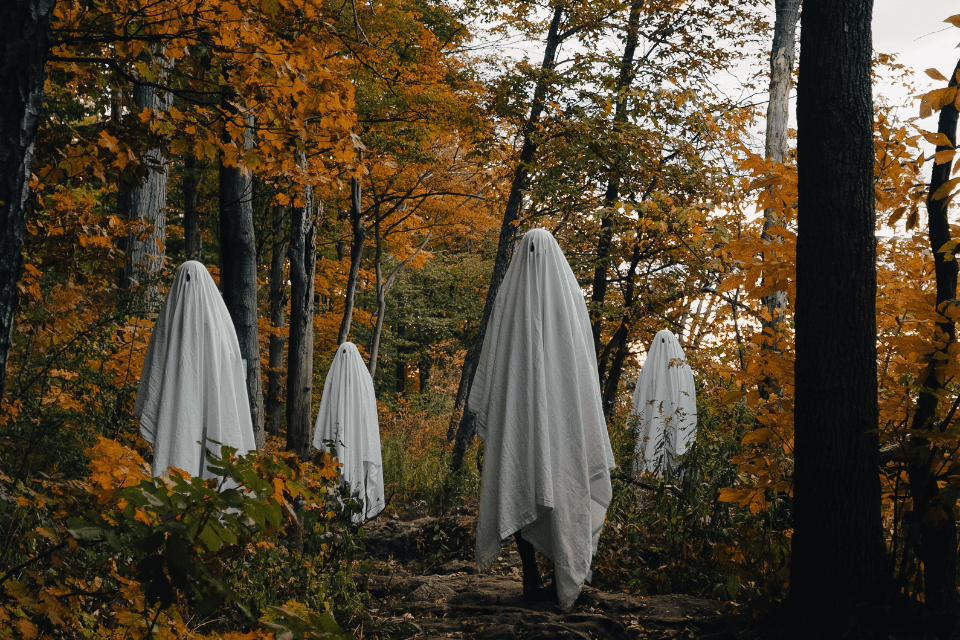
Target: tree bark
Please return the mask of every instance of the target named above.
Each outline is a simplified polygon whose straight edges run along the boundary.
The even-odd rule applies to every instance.
[[[145,152],[142,161],[147,168],[146,176],[140,186],[121,188],[118,196],[118,207],[120,215],[131,222],[132,227],[125,241],[125,264],[120,280],[120,288],[129,289],[138,285],[143,277],[152,278],[163,268],[165,254],[168,163],[158,147]],[[150,109],[152,113],[164,113],[172,105],[172,93],[158,93],[154,87],[134,82],[133,91],[134,104],[139,110]],[[148,288],[146,310],[148,315],[162,303],[158,289],[155,285]]]
[[[303,460],[308,460],[312,443],[312,395],[314,356],[313,318],[314,314],[314,280],[316,265],[316,248],[317,226],[313,213],[314,201],[312,187],[304,188],[304,207],[294,209],[291,217],[289,257],[290,269],[290,311],[287,368],[287,434],[286,449],[295,452]]]
[[[272,254],[270,277],[270,309],[272,326],[276,331],[285,327],[285,308],[287,300],[287,291],[285,275],[285,267],[289,235],[284,234],[287,215],[287,207],[277,205],[274,209],[273,221],[274,239]],[[269,432],[273,435],[279,435],[283,416],[281,392],[283,375],[283,359],[286,337],[282,335],[271,335],[269,346],[269,363],[266,406],[266,413],[269,426]]]
[[[366,231],[363,226],[361,202],[361,188],[359,179],[353,178],[351,182],[351,205],[349,216],[352,232],[352,240],[350,252],[350,265],[345,298],[345,309],[338,335],[338,345],[342,344],[348,340],[354,308],[358,274],[364,246]]]
[[[957,590],[957,524],[954,509],[956,498],[940,490],[937,473],[934,467],[942,461],[943,451],[930,438],[945,431],[948,425],[936,422],[944,374],[941,368],[950,360],[949,351],[956,339],[955,324],[945,315],[936,324],[935,347],[925,371],[921,375],[922,383],[906,446],[906,453],[915,524],[919,529],[919,543],[916,550],[917,558],[923,563],[924,603],[932,611],[954,617],[960,612]],[[947,197],[935,198],[934,194],[949,180],[953,161],[934,165],[927,201],[929,239],[934,258],[937,312],[944,315],[949,306],[956,304],[958,269],[957,259],[946,260],[941,248],[951,240]],[[937,152],[955,149],[957,140],[958,110],[951,102],[940,111],[938,131],[946,136],[950,144],[936,146]],[[957,86],[956,75],[960,70],[959,61],[950,81],[950,86]]]
[[[386,296],[397,276],[402,270],[404,266],[421,252],[428,242],[432,232],[428,232],[425,238],[414,252],[398,265],[394,269],[386,278],[383,277],[381,261],[382,255],[380,231],[380,221],[376,220],[374,225],[375,233],[375,253],[374,262],[376,278],[377,296],[377,315],[371,338],[369,351],[370,355],[370,360],[368,364],[368,370],[372,379],[374,379],[377,367],[378,354],[386,309]]]
[[[872,1],[807,0],[801,19],[800,74],[798,92],[798,151],[799,193],[797,262],[795,400],[795,490],[790,602],[798,616],[817,617],[818,626],[847,625],[847,617],[857,605],[875,601],[884,586],[884,545],[881,524],[878,466],[878,420],[875,305],[876,295],[873,118],[871,88],[871,29]]]
[[[183,191],[184,207],[184,215],[185,251],[187,260],[201,261],[202,239],[199,228],[199,219],[198,202],[200,181],[196,167],[197,159],[190,153],[184,159]]]
[[[249,405],[257,448],[261,449],[265,441],[263,396],[258,335],[257,283],[257,250],[253,220],[252,177],[248,169],[242,166],[226,166],[221,155],[219,175],[221,270],[220,284],[224,301],[235,327],[242,357],[246,363],[246,380]],[[252,115],[247,120],[248,131],[245,136],[244,149],[252,148]],[[223,109],[229,114],[237,113],[225,96],[222,102]]]
[[[607,288],[607,262],[612,244],[615,218],[616,213],[614,209],[618,202],[621,179],[619,172],[612,167],[605,192],[601,225],[597,246],[597,265],[595,269],[591,297],[590,313],[595,352],[599,358],[601,350],[601,341],[603,320],[604,316],[603,311]],[[616,108],[614,118],[614,129],[627,121],[627,92],[634,78],[633,63],[638,41],[640,14],[645,0],[637,0],[631,5],[627,28],[624,52],[621,61],[621,66],[615,90],[616,100]],[[598,371],[602,382],[604,371]]]
[[[770,61],[769,99],[766,120],[765,156],[769,161],[782,162],[788,153],[788,139],[789,99],[795,55],[795,29],[799,18],[800,0],[775,0],[776,15]],[[785,291],[778,290],[761,299],[771,318],[761,320],[762,330],[770,329],[770,333],[764,332],[763,348],[775,350],[779,354],[776,337],[781,330],[787,301]],[[780,242],[768,231],[783,222],[773,206],[764,210],[763,239],[770,243]],[[778,395],[782,393],[778,379],[766,378],[760,385],[761,396],[768,397],[771,390]],[[775,196],[772,185],[768,190],[770,195]]]
[[[497,293],[505,275],[514,248],[523,195],[531,165],[539,145],[536,134],[545,103],[547,91],[552,81],[552,74],[561,37],[560,28],[563,10],[559,4],[554,9],[545,49],[528,119],[522,131],[523,142],[503,217],[495,260],[479,330],[466,355],[448,433],[448,440],[455,439],[452,463],[455,470],[460,468],[464,454],[470,446],[476,433],[475,417],[472,412],[464,410],[476,370],[487,326],[495,304]]]
[[[396,332],[397,342],[395,372],[395,390],[397,394],[404,394],[406,390],[406,358],[405,349],[401,342],[405,339],[406,330],[406,326],[402,319],[402,313],[401,318],[397,323]],[[401,295],[397,301],[398,308],[403,309],[405,305],[405,298]]]
[[[55,2],[51,0],[5,0],[0,6],[0,21],[7,34],[0,45],[0,131],[0,398],[3,394],[6,370],[18,302],[17,285],[20,275],[25,227],[25,215],[36,135],[44,97],[45,64],[51,42],[51,23]]]
[[[624,363],[629,352],[629,334],[634,316],[636,270],[640,260],[639,237],[633,249],[624,289],[624,313],[620,325],[608,344],[600,360],[606,370],[606,361],[612,351],[613,355],[610,366],[602,388],[602,404],[604,415],[609,418],[616,412],[616,398]]]

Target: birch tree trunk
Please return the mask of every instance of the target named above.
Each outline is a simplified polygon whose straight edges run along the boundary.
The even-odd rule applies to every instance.
[[[287,291],[285,275],[285,267],[289,235],[284,234],[288,208],[279,205],[274,208],[273,224],[274,236],[270,276],[270,302],[271,324],[275,330],[283,329],[285,325],[285,308],[287,300]],[[270,434],[279,435],[282,421],[282,404],[281,393],[283,374],[283,359],[286,337],[282,335],[271,335],[269,346],[269,363],[266,406],[266,412]]]
[[[795,37],[796,25],[799,18],[800,0],[775,0],[776,15],[770,61],[769,99],[766,120],[765,156],[770,161],[781,162],[785,159],[788,149],[789,96],[792,85],[792,75],[795,57]],[[786,292],[778,290],[761,299],[771,317],[761,321],[763,329],[771,328],[773,340],[764,339],[764,348],[777,349],[776,337],[781,330],[787,301]],[[771,243],[781,241],[769,233],[770,229],[783,223],[774,207],[768,207],[764,212],[763,239]],[[761,385],[761,394],[767,398],[770,391],[781,394],[779,382],[768,377]],[[773,187],[768,189],[773,195]]]
[[[120,216],[131,221],[131,229],[125,241],[125,262],[120,283],[121,288],[128,289],[135,287],[145,278],[150,279],[162,270],[165,254],[168,163],[158,147],[147,151],[142,159],[148,170],[145,179],[139,186],[122,189],[118,195],[118,207]],[[135,106],[140,110],[149,109],[154,113],[162,113],[168,110],[172,103],[172,94],[158,92],[154,87],[134,82],[133,95]],[[147,293],[147,313],[151,313],[161,303],[156,286],[151,286]]]
[[[261,449],[265,441],[264,424],[264,411],[258,334],[257,283],[257,251],[253,221],[252,176],[244,166],[226,166],[221,156],[219,172],[221,267],[220,284],[224,302],[229,312],[237,334],[242,358],[246,361],[246,383],[251,416],[257,448]],[[252,116],[246,116],[248,131],[243,148],[252,148]],[[236,113],[225,97],[221,104],[228,113]]]
[[[373,380],[376,372],[379,348],[382,332],[386,307],[386,296],[403,267],[420,253],[428,242],[432,232],[428,232],[425,238],[414,252],[402,262],[384,279],[382,271],[382,253],[380,231],[380,221],[376,220],[374,225],[375,237],[375,255],[374,259],[377,293],[377,308],[376,319],[371,338],[369,351],[370,355],[370,360],[368,364],[368,370]]]
[[[287,367],[287,395],[286,402],[287,432],[286,449],[296,453],[303,460],[308,459],[312,442],[312,393],[314,358],[313,318],[314,314],[314,278],[316,266],[316,245],[317,227],[313,213],[314,203],[312,187],[305,187],[304,192],[304,207],[293,209],[290,224],[290,245],[289,250],[290,276],[290,309]]]
[[[798,164],[799,186],[796,315],[794,529],[790,570],[790,606],[804,620],[816,616],[817,628],[842,629],[858,604],[875,602],[884,584],[885,551],[880,512],[876,335],[876,264],[873,122],[871,71],[871,33],[872,1],[806,0],[801,20],[800,75],[798,89]]]
[[[4,25],[6,35],[0,42],[0,132],[0,398],[3,394],[6,370],[18,302],[17,292],[25,228],[25,214],[37,128],[44,97],[45,64],[50,45],[54,0],[4,0],[0,5],[0,24]]]
[[[452,465],[456,470],[461,466],[464,454],[471,444],[476,433],[475,416],[470,412],[464,410],[476,370],[487,326],[495,304],[497,293],[505,275],[514,248],[523,195],[531,165],[539,145],[534,136],[544,109],[547,91],[553,80],[552,75],[561,38],[560,26],[563,13],[562,5],[557,5],[554,9],[539,74],[531,104],[530,113],[522,132],[523,142],[503,217],[495,260],[479,330],[466,355],[447,437],[449,441],[455,438]]]

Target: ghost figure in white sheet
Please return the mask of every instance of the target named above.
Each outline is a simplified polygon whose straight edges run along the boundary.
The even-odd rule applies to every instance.
[[[634,472],[652,472],[660,476],[668,470],[673,470],[674,459],[687,451],[689,444],[695,440],[697,425],[696,393],[692,370],[686,361],[683,350],[677,339],[670,331],[665,329],[657,333],[649,349],[637,383],[633,398],[632,413],[639,417]]]
[[[337,458],[341,465],[341,483],[349,485],[350,491],[362,504],[361,511],[353,516],[355,523],[377,515],[385,506],[380,437],[376,399],[371,377],[356,346],[352,343],[346,342],[339,346],[326,378],[315,428],[313,444],[317,449],[327,450],[326,441],[333,441]]]
[[[213,478],[205,461],[205,445],[219,455],[221,446],[210,441],[236,448],[239,456],[256,449],[245,381],[245,373],[235,329],[220,293],[204,265],[196,261],[187,261],[179,267],[151,334],[138,389],[134,412],[140,419],[140,432],[154,447],[153,472],[155,477],[166,474],[169,467],[181,469],[195,477]]]
[[[479,435],[485,442],[476,548],[478,569],[483,570],[500,554],[500,541],[518,531],[535,549],[553,560],[557,600],[562,608],[569,610],[591,574],[590,568],[611,496],[610,471],[615,465],[602,408],[596,361],[590,323],[582,291],[556,240],[547,230],[535,229],[525,234],[516,249],[499,290],[487,330],[468,403],[469,410],[475,412]]]

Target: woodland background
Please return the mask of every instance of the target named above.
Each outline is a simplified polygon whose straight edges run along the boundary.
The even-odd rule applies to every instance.
[[[758,615],[784,603],[791,616],[816,606],[820,625],[838,632],[894,619],[934,638],[956,630],[960,446],[955,247],[948,209],[960,181],[953,173],[959,96],[956,73],[927,72],[941,84],[907,117],[858,88],[868,127],[824,128],[825,143],[866,149],[868,201],[856,212],[813,204],[803,209],[795,132],[787,128],[800,0],[776,0],[774,25],[761,0],[500,1],[369,0],[13,0],[0,9],[8,34],[0,67],[0,388],[0,637],[335,637],[391,635],[368,617],[369,598],[356,580],[379,567],[361,559],[363,533],[334,502],[336,462],[309,447],[323,380],[338,343],[350,339],[365,354],[378,392],[389,514],[442,513],[476,498],[482,454],[464,406],[487,315],[516,239],[528,228],[545,227],[556,236],[583,288],[594,331],[604,405],[620,470],[595,568],[598,585],[638,593],[690,593],[739,603]],[[194,478],[148,483],[149,451],[131,411],[152,321],[176,266],[188,258],[203,261],[219,283],[247,360],[251,410],[261,452],[212,459],[251,493],[219,492]],[[800,257],[827,270],[800,282],[846,280],[836,256],[859,255],[876,273],[856,317],[866,339],[867,405],[833,392],[817,400],[840,427],[797,413],[797,433],[808,433],[805,454],[794,446],[795,391],[818,377],[794,347],[797,331],[798,215],[830,222],[857,215],[869,225],[867,236],[827,235]],[[700,430],[682,478],[636,480],[629,477],[633,440],[629,400],[646,343],[663,327],[677,334],[698,377]],[[822,97],[798,103],[799,128],[817,108],[849,115],[829,75],[857,64],[874,78],[911,82],[892,56],[870,53],[868,3],[847,3],[861,56],[818,65],[811,35],[809,73],[822,69]],[[825,356],[843,361],[846,325],[818,327]],[[801,476],[813,490],[794,503],[795,462],[824,461]],[[807,0],[802,29],[839,22]],[[820,546],[794,544],[794,532],[817,531]],[[439,532],[423,553],[444,554]],[[820,183],[853,183],[845,171]],[[819,295],[821,303],[846,302],[844,295]],[[858,485],[842,474],[860,468]],[[503,55],[517,42],[524,56]]]

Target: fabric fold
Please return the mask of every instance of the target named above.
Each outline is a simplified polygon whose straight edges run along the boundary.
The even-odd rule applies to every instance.
[[[483,571],[499,554],[501,541],[518,530],[536,549],[553,560],[560,606],[569,610],[587,579],[612,494],[609,472],[615,465],[603,414],[591,329],[583,293],[557,242],[549,232],[535,228],[524,235],[508,267],[490,319],[467,407],[476,414],[478,433],[485,445],[477,539],[477,565]]]
[[[380,437],[376,399],[372,380],[357,348],[353,343],[346,342],[339,346],[325,381],[312,444],[318,449],[327,450],[327,441],[334,444],[337,458],[341,465],[341,483],[349,485],[350,491],[362,504],[362,511],[353,515],[354,521],[359,522],[378,514],[385,506]]]
[[[633,398],[632,414],[639,416],[634,472],[652,472],[660,476],[668,469],[672,469],[674,459],[685,452],[696,437],[697,421],[696,392],[693,374],[679,342],[671,331],[664,329],[657,333],[649,349],[638,379]]]
[[[233,325],[219,291],[203,264],[189,260],[179,267],[151,334],[139,383],[134,413],[141,420],[140,431],[144,438],[154,445],[153,473],[155,477],[164,475],[169,467],[180,468],[195,477],[216,477],[206,468],[204,447],[209,446],[219,455],[219,446],[212,441],[236,448],[239,456],[256,449],[238,340]]]

